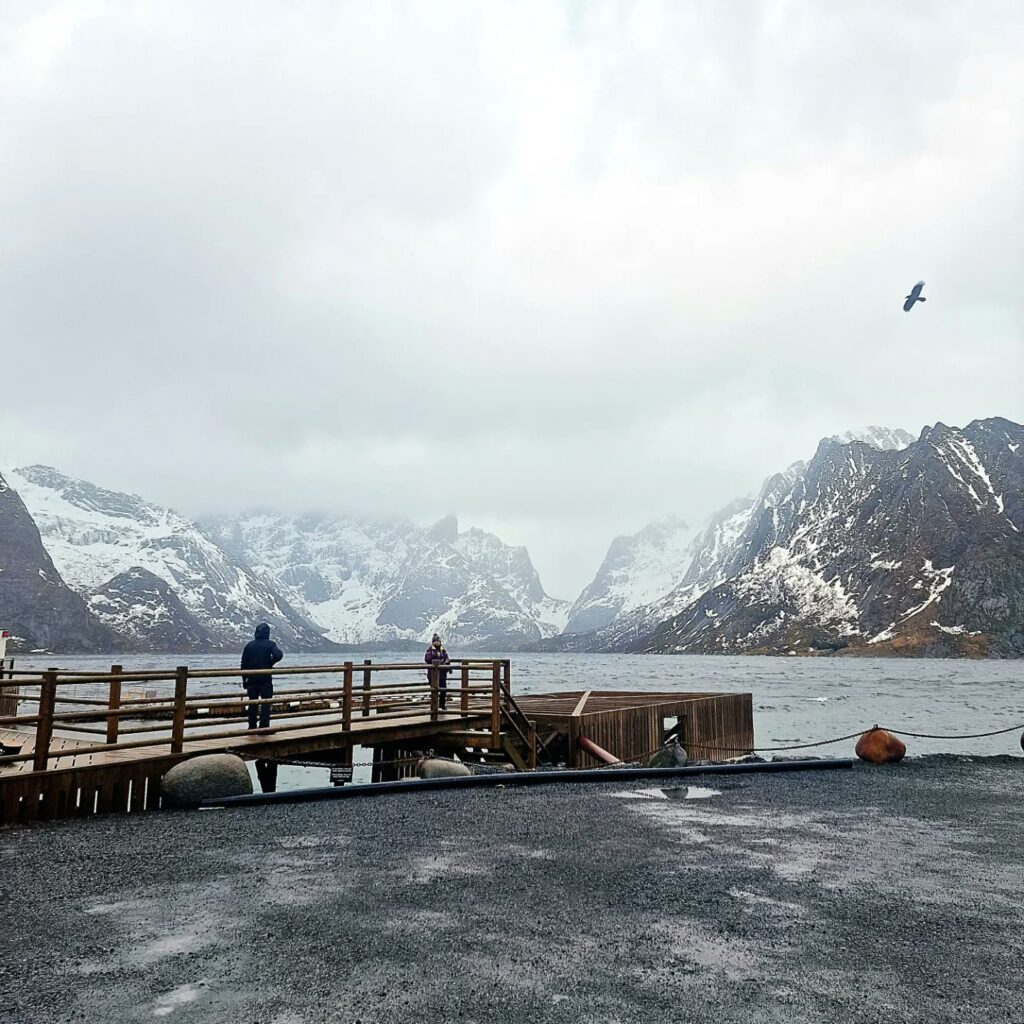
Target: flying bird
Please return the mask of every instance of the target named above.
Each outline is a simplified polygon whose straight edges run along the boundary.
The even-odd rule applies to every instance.
[[[921,294],[925,281],[919,281],[913,287],[910,293],[905,297],[905,301],[903,307],[904,311],[909,312],[917,301],[923,302],[928,301]]]

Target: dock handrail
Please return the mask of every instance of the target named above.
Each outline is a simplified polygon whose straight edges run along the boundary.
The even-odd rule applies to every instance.
[[[277,709],[281,717],[264,732],[268,736],[321,726],[349,734],[354,718],[385,721],[427,714],[430,720],[479,718],[500,729],[502,694],[499,684],[502,662],[495,659],[452,659],[450,670],[462,684],[447,689],[453,704],[440,709],[438,672],[421,663],[374,663],[370,660],[329,665],[277,667],[263,670],[177,668],[159,671],[127,671],[117,663],[107,672],[84,672],[50,668],[44,671],[16,670],[16,684],[0,675],[0,687],[17,685],[7,701],[16,713],[0,715],[0,727],[35,727],[32,751],[0,756],[0,767],[30,761],[33,771],[45,771],[52,760],[82,752],[82,748],[54,750],[54,729],[62,727],[77,734],[101,737],[103,742],[85,742],[88,753],[146,747],[166,747],[171,754],[181,754],[189,740],[229,739],[250,734],[247,728],[230,729],[251,707],[269,706]],[[275,691],[274,697],[251,699],[241,689],[241,676],[340,676],[340,685],[307,685]],[[123,686],[129,683],[173,684],[173,692],[135,696]],[[232,690],[190,691],[190,683],[238,679]],[[422,673],[422,681],[381,679],[385,673]],[[17,714],[21,702],[36,706],[33,714]],[[362,673],[358,690],[355,682],[356,668]],[[106,684],[106,697],[96,692]],[[77,693],[81,687],[90,691],[84,696]]]

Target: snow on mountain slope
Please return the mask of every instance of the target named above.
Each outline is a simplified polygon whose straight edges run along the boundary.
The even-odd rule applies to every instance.
[[[183,516],[134,496],[112,491],[64,475],[49,467],[31,466],[13,471],[9,476],[37,524],[47,551],[70,588],[90,599],[94,592],[105,595],[105,621],[129,639],[135,637],[140,624],[122,619],[121,627],[111,610],[119,604],[128,615],[134,606],[127,592],[115,596],[117,581],[137,587],[139,581],[122,575],[132,569],[143,569],[164,581],[211,639],[211,645],[234,647],[250,635],[254,624],[264,620],[270,623],[280,641],[294,649],[323,649],[325,643],[312,626],[264,583],[240,567]]]
[[[867,426],[862,428],[848,431],[832,438],[840,443],[847,444],[854,441],[859,441],[883,451],[900,451],[916,441],[916,437],[907,431],[899,428],[892,428],[876,426]]]
[[[958,429],[939,424],[923,431],[919,440],[902,449],[882,449],[865,443],[824,440],[803,473],[773,488],[771,500],[758,506],[741,542],[745,566],[634,645],[637,649],[660,651],[734,652],[846,647],[936,653],[968,650],[1006,655],[1024,654],[1024,452],[1024,426],[993,418]]]
[[[582,592],[569,610],[565,633],[582,633],[601,628],[636,609],[650,604],[670,591],[682,580],[692,559],[690,547],[691,533],[689,526],[679,517],[669,516],[653,522],[634,535],[615,538],[593,580]]]
[[[346,643],[428,640],[434,630],[462,646],[509,646],[533,641],[557,631],[566,603],[547,597],[525,548],[512,548],[486,532],[474,528],[460,534],[456,517],[448,517],[426,530],[404,519],[384,520],[343,516],[292,517],[254,512],[234,518],[215,518],[202,523],[208,534],[255,573],[273,582],[335,641]]]
[[[67,586],[42,543],[39,531],[22,498],[4,478],[0,476],[0,624],[12,634],[11,651],[43,649],[62,653],[95,652],[110,650],[116,646],[116,638],[89,610],[80,596]]]
[[[569,614],[570,602],[551,597],[546,593],[526,547],[507,545],[495,535],[476,528],[470,528],[456,537],[453,545],[477,571],[490,575],[537,623],[543,637],[555,635],[564,629]]]
[[[93,614],[120,636],[134,650],[163,652],[208,651],[224,646],[217,636],[203,626],[184,605],[166,581],[145,569],[135,566],[119,574],[89,594],[88,605]]]

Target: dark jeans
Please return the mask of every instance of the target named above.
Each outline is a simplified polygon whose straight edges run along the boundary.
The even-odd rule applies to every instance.
[[[271,706],[267,704],[249,704],[247,708],[248,722],[248,729],[257,729],[257,720],[259,728],[268,728],[271,715]],[[245,683],[245,690],[251,700],[264,699],[273,697],[273,684],[271,679],[264,679],[251,683]]]

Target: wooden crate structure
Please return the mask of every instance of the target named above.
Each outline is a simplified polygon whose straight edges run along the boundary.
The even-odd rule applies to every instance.
[[[583,736],[624,761],[644,760],[661,747],[669,723],[680,722],[679,738],[692,760],[725,761],[749,752],[754,746],[752,694],[746,693],[670,693],[615,691],[576,691],[563,693],[523,695],[516,698],[525,715],[535,722],[538,734],[543,738],[554,732],[568,739],[567,765],[572,768],[597,767],[602,763],[579,747],[579,738]]]

